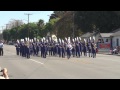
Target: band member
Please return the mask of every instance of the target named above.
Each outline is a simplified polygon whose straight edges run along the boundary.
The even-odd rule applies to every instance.
[[[67,57],[69,60],[71,56],[71,52],[72,48],[71,44],[68,44],[67,47]]]
[[[58,47],[58,52],[60,58],[61,56],[62,50],[62,46],[60,44]]]
[[[34,54],[32,55],[36,55],[37,51],[37,47],[35,42],[33,45],[33,50]]]
[[[44,57],[43,53],[44,55],[44,52],[43,43],[42,45],[41,43],[41,57]]]
[[[20,56],[22,56],[22,43],[20,43]]]
[[[66,46],[62,45],[62,58],[65,58],[65,47]]]
[[[25,48],[26,55],[25,55],[27,58],[28,60],[30,57],[30,49],[28,43],[27,45],[26,43]]]
[[[72,54],[74,58],[75,56],[75,49],[76,51],[75,46],[73,43],[72,48],[73,46],[72,50]]]
[[[95,47],[93,42],[91,45],[92,53],[93,58],[97,57],[96,56],[96,45]]]
[[[43,47],[43,58],[46,58],[47,52],[47,44],[44,44]]]
[[[3,56],[3,43],[1,39],[0,44],[0,56]]]
[[[36,43],[36,56],[38,56],[39,50],[39,44]]]
[[[87,52],[86,43],[85,44],[84,42],[83,47],[84,56],[87,56]]]
[[[80,48],[78,43],[77,41],[75,46],[76,50],[76,57],[80,57]]]
[[[16,50],[16,55],[19,55],[20,51],[20,44],[18,42],[15,44]]]
[[[83,52],[82,47],[82,43],[80,41],[79,44],[80,54],[82,57],[82,50]]]
[[[90,58],[91,50],[91,46],[88,42],[87,44],[87,47],[89,55]]]

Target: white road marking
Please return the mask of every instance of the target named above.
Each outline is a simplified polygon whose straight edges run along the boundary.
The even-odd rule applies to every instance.
[[[44,63],[37,61],[33,59],[28,59],[37,63],[44,64]]]
[[[44,63],[37,61],[33,59],[28,59],[37,63],[44,64]],[[7,53],[14,54],[16,54],[8,51],[7,51]]]

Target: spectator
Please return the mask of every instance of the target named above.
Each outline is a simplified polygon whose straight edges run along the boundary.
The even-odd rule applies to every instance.
[[[118,52],[117,47],[115,47],[112,52],[112,54],[118,54]]]
[[[9,79],[8,74],[7,68],[5,68],[1,70],[2,74],[0,77],[0,79]]]
[[[0,56],[3,56],[3,43],[1,39],[0,44]]]

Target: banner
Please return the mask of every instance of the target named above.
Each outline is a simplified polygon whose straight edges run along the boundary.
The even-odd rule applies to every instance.
[[[100,43],[99,45],[99,49],[100,48],[110,49],[110,43]]]
[[[109,52],[110,50],[110,43],[99,43],[98,46],[98,52]]]

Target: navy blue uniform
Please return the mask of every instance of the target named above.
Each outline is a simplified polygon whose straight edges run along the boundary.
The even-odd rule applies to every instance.
[[[39,49],[39,45],[36,45],[36,54],[38,57]]]
[[[85,44],[84,43],[83,48],[84,56],[87,56],[87,49]]]
[[[58,51],[59,57],[61,57],[62,49],[61,45],[58,46]]]
[[[75,57],[75,46],[73,44],[72,53],[73,57]]]
[[[15,45],[16,49],[16,55],[19,55],[20,49],[20,45],[18,43]]]
[[[90,58],[91,50],[91,44],[90,46],[87,42],[87,48],[88,50],[89,56]]]
[[[80,58],[80,48],[78,43],[77,42],[75,49],[76,47],[76,55],[77,57],[77,53]]]
[[[33,44],[33,52],[34,54],[32,55],[36,55],[36,46],[37,45]]]
[[[21,49],[22,57],[25,57],[25,47],[22,43]]]
[[[26,56],[29,60],[30,56],[30,51],[29,46],[26,46]]]
[[[69,47],[67,47],[67,58],[69,59],[71,56],[71,52]]]
[[[41,57],[43,57],[44,52],[43,48],[44,49],[42,44],[41,46]]]
[[[62,58],[65,58],[65,47],[66,46],[62,45]]]
[[[94,59],[96,56],[96,50],[93,44],[91,44],[92,51],[92,55]]]
[[[82,43],[79,43],[79,47],[81,56],[82,56]]]

